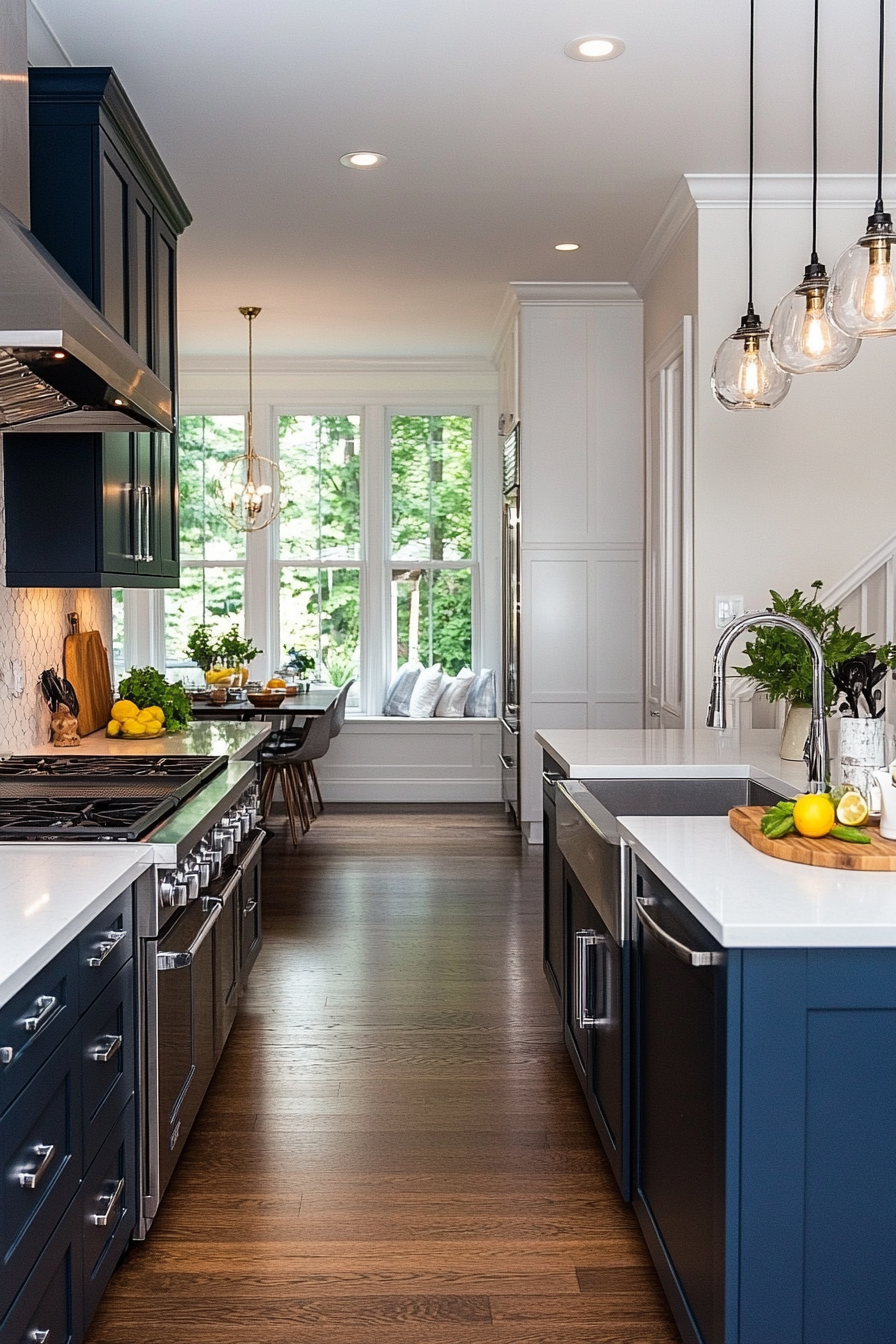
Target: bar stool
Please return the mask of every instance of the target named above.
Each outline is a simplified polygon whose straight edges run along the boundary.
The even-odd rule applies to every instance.
[[[348,694],[356,679],[351,677],[340,689],[333,707],[333,715],[330,730],[330,742],[340,734],[345,721],[347,700]],[[308,764],[311,777],[321,813],[324,809],[324,805],[313,759]]]
[[[331,727],[336,701],[324,714],[309,718],[298,742],[281,743],[261,753],[262,779],[260,799],[265,816],[269,812],[276,784],[279,780],[287,812],[293,845],[297,847],[296,819],[298,815],[303,834],[309,830],[314,811],[310,790],[309,764],[326,754],[329,747]]]

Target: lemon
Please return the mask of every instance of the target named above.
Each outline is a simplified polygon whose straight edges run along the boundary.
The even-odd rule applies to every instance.
[[[829,796],[825,794],[806,794],[798,797],[795,802],[793,816],[794,825],[799,833],[808,837],[821,837],[827,835],[835,824],[836,818],[834,806]]]
[[[145,737],[154,737],[160,734],[162,730],[162,726],[156,719],[152,719],[145,724]]]
[[[857,790],[850,790],[843,794],[836,807],[836,813],[837,821],[847,826],[860,826],[867,820],[869,813],[868,805],[862,795]]]
[[[156,722],[156,717],[153,711],[149,708],[145,708],[140,710],[136,717],[136,721],[144,724]]]
[[[165,721],[165,711],[158,706],[150,706],[148,712],[153,714],[156,720],[160,725],[164,725]]]
[[[131,701],[123,699],[114,704],[112,710],[112,718],[120,722],[137,718],[139,711],[138,706]]]
[[[123,721],[121,732],[124,737],[141,737],[146,735],[146,724],[140,722],[135,718],[129,718]]]
[[[112,718],[107,726],[106,735],[110,737],[118,736],[121,732],[121,724],[119,720]]]
[[[283,688],[287,685],[284,679],[277,677],[272,677],[267,681],[266,686],[271,689]]]

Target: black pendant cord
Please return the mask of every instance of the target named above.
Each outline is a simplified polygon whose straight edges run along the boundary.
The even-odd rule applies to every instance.
[[[817,205],[818,183],[818,60],[819,38],[819,0],[815,0],[814,9],[813,70],[812,103],[812,126],[813,130],[812,163],[812,241],[811,264],[818,265],[817,242]]]
[[[880,0],[879,59],[879,87],[877,193],[875,213],[883,213],[882,188],[883,164],[884,106],[885,13],[885,0]]]
[[[754,168],[754,43],[755,21],[755,0],[750,0],[750,37],[749,60],[749,176],[748,199],[748,298],[747,315],[754,315],[753,299],[753,190]]]

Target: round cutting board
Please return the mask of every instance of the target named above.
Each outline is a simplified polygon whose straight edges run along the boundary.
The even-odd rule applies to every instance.
[[[853,843],[828,837],[810,838],[794,833],[779,839],[771,839],[762,834],[759,821],[768,809],[760,806],[740,806],[729,811],[729,820],[733,829],[758,850],[772,857],[791,862],[854,871],[896,871],[896,842],[881,838],[878,827],[872,824],[865,827],[870,837],[870,844]]]

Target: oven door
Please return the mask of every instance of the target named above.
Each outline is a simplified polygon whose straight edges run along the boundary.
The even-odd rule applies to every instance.
[[[148,1088],[149,1128],[147,1151],[148,1194],[156,1207],[145,1210],[153,1214],[177,1162],[214,1071],[214,999],[215,973],[212,931],[222,912],[222,902],[198,900],[191,903],[164,929],[158,940],[146,942],[147,1036],[147,1060],[156,1062],[155,1070],[149,1069]]]

